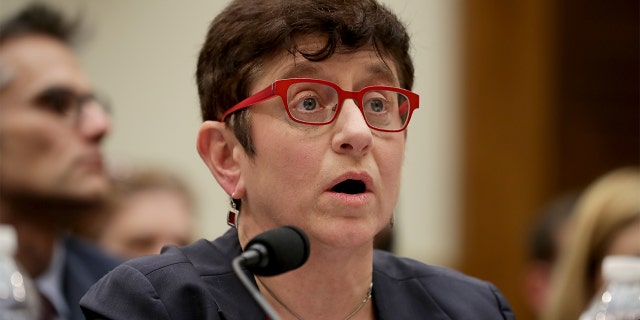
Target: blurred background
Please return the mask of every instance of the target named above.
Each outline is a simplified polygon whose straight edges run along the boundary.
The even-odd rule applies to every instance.
[[[509,299],[519,319],[534,319],[523,298],[522,279],[526,261],[526,241],[532,225],[544,205],[561,194],[579,191],[599,176],[616,167],[640,164],[639,1],[517,0],[382,0],[406,21],[412,38],[416,78],[414,90],[421,95],[421,107],[414,115],[409,133],[402,188],[393,231],[392,251],[426,262],[448,266],[495,283]],[[184,2],[165,0],[46,0],[71,15],[82,15],[86,35],[79,47],[82,63],[97,89],[109,96],[114,112],[114,127],[106,142],[106,155],[113,166],[162,166],[180,172],[196,192],[198,207],[197,236],[212,239],[224,232],[228,199],[197,155],[195,144],[200,118],[194,75],[197,55],[210,21],[229,1],[199,0]],[[27,3],[22,0],[0,0],[0,19]]]

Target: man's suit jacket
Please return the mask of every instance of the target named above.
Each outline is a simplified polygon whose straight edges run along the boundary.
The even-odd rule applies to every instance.
[[[80,309],[79,304],[80,299],[94,283],[122,262],[113,257],[107,255],[99,248],[81,239],[71,236],[66,236],[63,241],[65,252],[65,257],[62,284],[63,284],[63,293],[69,307],[70,313],[70,318],[66,320],[84,320],[85,318]]]
[[[265,315],[235,275],[231,265],[232,259],[241,253],[236,229],[230,229],[227,233],[213,242],[202,240],[183,248],[167,247],[162,254],[132,260],[118,267],[92,287],[80,302],[87,319],[212,319],[240,320],[255,319],[265,319]],[[424,264],[414,260],[394,256],[386,252],[375,251],[373,266],[373,300],[377,319],[484,319],[488,320],[505,319],[515,319],[508,303],[499,291],[490,283],[469,277],[452,270]]]

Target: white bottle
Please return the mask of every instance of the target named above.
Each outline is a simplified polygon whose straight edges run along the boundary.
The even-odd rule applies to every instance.
[[[602,266],[602,270],[604,278],[607,284],[605,289],[594,298],[591,304],[581,316],[579,320],[640,320],[640,257],[634,256],[609,256],[604,259]]]
[[[0,320],[31,320],[40,318],[40,297],[35,286],[32,281],[16,262],[14,258],[17,243],[15,230],[12,226],[6,225],[0,225]]]

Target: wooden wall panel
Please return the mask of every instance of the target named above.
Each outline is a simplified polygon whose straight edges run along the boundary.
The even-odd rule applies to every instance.
[[[524,262],[523,235],[528,230],[528,218],[549,190],[549,182],[546,174],[551,168],[549,148],[552,118],[550,107],[551,75],[549,65],[550,24],[547,0],[531,0],[509,1],[486,0],[466,2],[464,12],[464,98],[463,194],[463,258],[461,268],[464,272],[492,281],[504,292],[520,318],[526,319],[521,292],[520,280]]]
[[[638,82],[638,1],[616,1],[612,2],[568,0],[564,1],[540,0],[503,1],[497,0],[469,0],[464,2],[463,17],[463,148],[462,261],[459,267],[463,272],[494,282],[509,299],[519,319],[534,319],[523,298],[522,280],[526,258],[525,242],[536,215],[545,203],[564,192],[580,189],[603,173],[619,166],[640,163],[640,149]]]

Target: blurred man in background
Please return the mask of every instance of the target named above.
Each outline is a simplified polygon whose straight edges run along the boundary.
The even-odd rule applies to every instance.
[[[0,23],[0,223],[13,225],[17,231],[18,243],[17,260],[34,279],[43,299],[47,319],[84,319],[78,305],[79,299],[93,283],[118,263],[94,247],[75,238],[66,236],[67,229],[80,215],[100,205],[109,189],[100,144],[109,130],[110,120],[104,105],[97,100],[88,79],[81,69],[71,46],[77,23],[67,21],[57,12],[45,6],[33,4]]]

